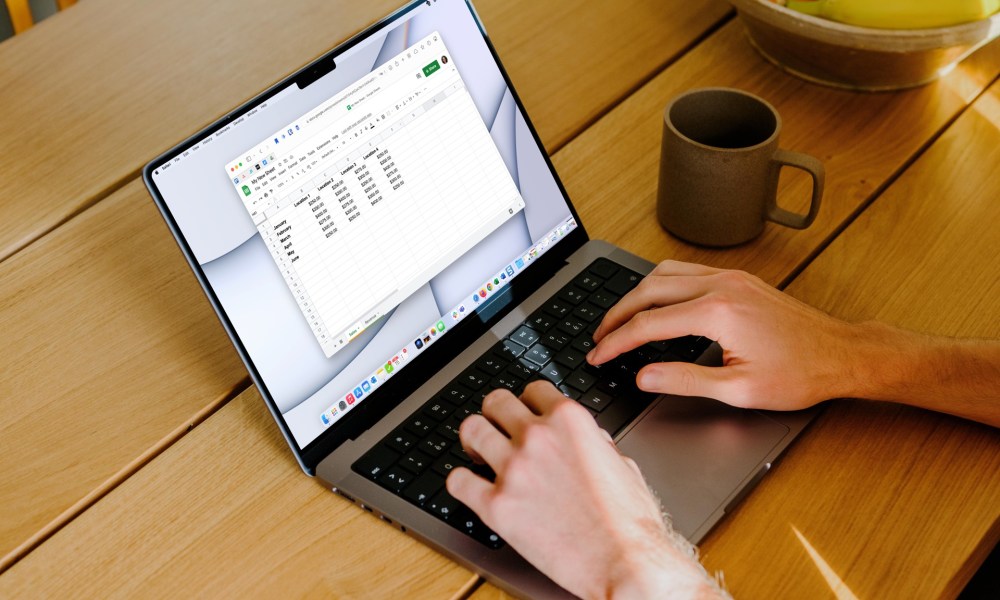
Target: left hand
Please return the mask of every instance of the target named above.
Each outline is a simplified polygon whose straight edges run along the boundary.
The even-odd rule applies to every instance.
[[[569,591],[581,597],[693,597],[698,593],[715,595],[716,590],[697,563],[673,546],[657,500],[652,496],[634,461],[621,455],[609,437],[583,407],[561,395],[548,381],[529,384],[520,400],[505,389],[494,391],[483,400],[483,414],[470,416],[461,424],[460,435],[464,449],[472,456],[487,463],[497,475],[494,484],[463,468],[454,469],[447,481],[448,492],[471,509],[533,565]]]

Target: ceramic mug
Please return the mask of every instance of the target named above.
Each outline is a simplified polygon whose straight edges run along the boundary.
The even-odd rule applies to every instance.
[[[812,224],[819,210],[824,184],[824,168],[819,160],[807,155],[778,148],[781,119],[776,110],[763,99],[742,91],[728,88],[706,88],[687,92],[675,98],[665,108],[657,207],[658,219],[665,229],[679,238],[700,245],[722,247],[744,243],[760,235],[767,221],[802,230]],[[811,202],[807,214],[794,213],[777,206],[777,191],[780,169],[784,166],[799,168],[809,173],[813,182]]]

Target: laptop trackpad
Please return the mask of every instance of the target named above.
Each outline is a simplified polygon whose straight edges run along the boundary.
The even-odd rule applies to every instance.
[[[659,495],[666,510],[672,515],[675,529],[689,539],[736,489],[788,432],[788,428],[758,412],[734,408],[714,400],[667,395],[619,441],[618,445],[622,453],[636,460],[649,484]]]

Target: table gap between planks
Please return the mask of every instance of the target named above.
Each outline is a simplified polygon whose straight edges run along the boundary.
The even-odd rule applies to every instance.
[[[816,87],[785,76],[762,61],[749,49],[736,23],[729,23],[566,146],[555,159],[590,231],[654,258],[667,256],[751,269],[774,284],[788,277],[874,197],[872,193],[897,175],[997,74],[998,46],[988,47],[938,84],[896,95],[857,95]],[[141,558],[126,565],[137,581],[182,580],[215,548],[229,548],[225,535],[237,532],[243,554],[219,557],[213,565],[222,573],[237,574],[268,566],[269,549],[295,538],[300,556],[331,555],[327,537],[314,535],[315,521],[286,514],[260,502],[227,501],[230,492],[244,499],[247,487],[239,474],[250,468],[255,474],[255,494],[294,493],[299,504],[323,503],[335,527],[349,527],[358,511],[301,478],[254,392],[250,389],[210,418],[12,569],[7,579],[23,581],[61,556],[85,554],[85,562],[52,586],[87,585],[95,567],[120,557],[114,545],[146,539]],[[682,89],[709,84],[736,85],[764,95],[781,110],[786,122],[785,146],[823,156],[831,173],[827,204],[815,228],[795,233],[773,228],[750,246],[728,252],[710,252],[683,245],[657,230],[651,219],[659,114],[665,100]],[[174,513],[193,514],[191,504],[207,496],[206,507],[223,504],[210,525],[175,533],[157,528]],[[279,578],[313,584],[325,575],[283,563],[277,571]],[[248,548],[245,536],[255,533],[237,527],[244,520],[271,523],[265,542]],[[210,583],[235,592],[245,584],[204,574],[191,580],[191,590]],[[254,455],[252,462],[223,475],[220,465],[227,460],[200,458],[232,455]],[[793,179],[783,189],[783,201],[793,208],[805,186]],[[122,202],[138,203],[144,194],[137,184],[121,192]],[[386,528],[384,537],[405,545],[403,537]],[[150,512],[147,501],[167,495],[173,502],[157,503]],[[608,149],[621,150],[620,160],[606,161]],[[177,558],[176,547],[183,546],[193,559]],[[369,518],[370,526],[357,526],[365,534],[378,523]],[[885,125],[890,117],[908,127]],[[90,585],[118,585],[110,580]],[[850,142],[851,153],[841,151]]]
[[[363,3],[300,2],[288,5],[251,0],[235,11],[229,3],[172,2],[123,7],[108,0],[90,0],[1,45],[0,138],[17,151],[0,163],[4,194],[0,209],[0,326],[6,339],[0,394],[1,471],[6,479],[0,497],[0,526],[1,571],[249,385],[245,372],[136,175],[144,162],[398,5],[398,0]],[[680,1],[630,0],[613,4],[484,0],[477,7],[548,148],[558,148],[729,16],[728,5],[718,0],[697,6]],[[595,79],[591,61],[566,61],[566,56],[616,55],[621,62]]]

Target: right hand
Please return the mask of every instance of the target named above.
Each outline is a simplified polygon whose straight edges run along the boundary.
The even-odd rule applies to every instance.
[[[643,391],[709,397],[740,407],[785,410],[803,409],[826,399],[850,394],[851,377],[859,377],[858,345],[867,341],[863,326],[842,322],[777,290],[745,272],[668,260],[659,264],[642,282],[609,310],[594,336],[596,345],[586,358],[592,364],[599,365],[650,341],[663,340],[689,335],[701,335],[718,342],[723,349],[723,367],[710,367],[681,362],[647,364],[637,375],[637,384]]]

